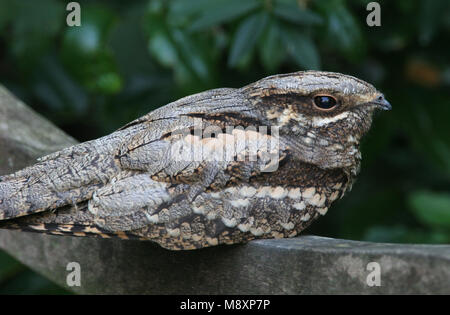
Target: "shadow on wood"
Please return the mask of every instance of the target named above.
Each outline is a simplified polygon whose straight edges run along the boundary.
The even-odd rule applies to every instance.
[[[376,293],[380,294],[399,293],[450,293],[450,245],[410,245],[369,243],[309,236],[278,240],[257,240],[244,245],[222,246],[192,251],[174,252],[163,249],[149,242],[63,237],[2,230],[0,234],[0,247],[34,270],[65,287],[67,274],[66,267],[69,262],[79,262],[81,269],[81,286],[69,288],[79,293],[169,294],[279,294]],[[0,174],[7,174],[31,164],[39,157],[77,142],[28,108],[0,86]],[[373,285],[372,269],[367,268],[370,262],[378,263],[381,270],[380,276],[381,286]]]

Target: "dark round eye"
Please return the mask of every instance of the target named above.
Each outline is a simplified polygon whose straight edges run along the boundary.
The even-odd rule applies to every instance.
[[[334,97],[326,95],[319,95],[314,97],[314,102],[315,104],[318,108],[326,110],[331,109],[336,106],[337,102],[337,101]]]

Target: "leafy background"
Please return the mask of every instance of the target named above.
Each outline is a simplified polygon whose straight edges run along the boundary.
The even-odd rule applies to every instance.
[[[398,1],[380,1],[382,27],[369,27],[366,23],[368,1],[258,0],[203,0],[81,1],[82,27],[66,26],[66,1],[50,0],[29,1],[21,0],[0,0],[0,82],[37,111],[80,141],[93,139],[111,132],[131,120],[156,108],[186,95],[216,87],[239,87],[268,75],[308,69],[319,69],[350,74],[369,81],[383,91],[394,109],[377,117],[371,131],[362,146],[363,156],[362,172],[350,196],[339,201],[327,215],[309,229],[308,233],[331,237],[380,242],[423,243],[450,243],[450,60],[450,2],[445,0]],[[19,263],[5,253],[0,253],[0,293],[68,293]]]

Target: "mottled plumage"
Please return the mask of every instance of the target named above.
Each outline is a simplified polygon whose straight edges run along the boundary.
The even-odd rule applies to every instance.
[[[351,186],[358,172],[361,158],[359,144],[361,137],[369,130],[374,109],[390,109],[390,105],[372,85],[353,77],[336,73],[308,71],[268,77],[239,89],[216,89],[186,97],[156,110],[132,122],[110,135],[74,146],[41,158],[37,164],[0,178],[0,227],[64,235],[134,238],[154,241],[168,249],[192,249],[221,244],[245,242],[257,238],[294,237],[318,217],[325,214],[333,201],[341,197]]]

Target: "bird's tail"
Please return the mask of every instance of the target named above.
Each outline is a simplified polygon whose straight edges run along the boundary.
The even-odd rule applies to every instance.
[[[63,207],[54,212],[42,212],[27,216],[6,220],[0,221],[0,229],[5,229],[18,230],[26,232],[31,232],[54,235],[86,237],[109,238],[132,239],[142,239],[141,237],[130,232],[112,232],[103,229],[94,224],[92,216],[87,210],[86,202],[79,205]]]
[[[64,150],[43,158],[40,162],[10,175],[0,177],[0,220],[10,219],[34,213],[58,208],[70,204],[76,204],[91,197],[94,191],[103,185],[115,171],[116,166],[106,159],[99,159],[100,152],[87,152],[83,145],[79,145]]]

